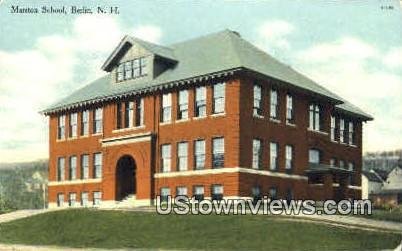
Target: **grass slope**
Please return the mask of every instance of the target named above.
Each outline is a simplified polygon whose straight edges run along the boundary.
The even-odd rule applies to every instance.
[[[282,221],[272,216],[254,216],[250,215],[242,216],[219,216],[215,215],[207,216],[189,215],[185,216],[173,215],[163,216],[153,213],[83,210],[64,210],[39,215],[28,218],[6,223],[0,225],[0,242],[5,243],[40,245],[57,245],[73,247],[128,248],[200,249],[255,250],[362,250],[395,248],[400,240],[400,236],[393,234],[379,233],[341,228],[309,223]]]

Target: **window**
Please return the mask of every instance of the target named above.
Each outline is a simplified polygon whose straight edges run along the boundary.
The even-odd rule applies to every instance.
[[[161,158],[162,172],[170,172],[171,168],[171,145],[169,144],[165,144],[161,146]]]
[[[270,145],[270,169],[273,170],[277,170],[278,168],[278,144],[274,142],[271,142]]]
[[[65,115],[60,115],[58,118],[58,139],[64,139],[65,137]]]
[[[142,98],[140,98],[136,100],[136,126],[140,126],[144,125],[144,99]]]
[[[178,103],[179,101],[178,108],[178,119],[187,119],[188,117],[188,91],[186,90],[181,90],[180,92],[179,90],[179,94]]]
[[[178,186],[176,189],[176,196],[187,196],[187,187],[183,186]]]
[[[124,78],[127,79],[131,79],[133,76],[133,72],[132,61],[128,61],[124,63],[124,71],[125,69]]]
[[[123,111],[123,107],[122,103],[118,103],[116,109],[116,127],[117,129],[121,129],[122,127],[122,123]]]
[[[137,77],[141,76],[140,60],[141,59],[134,59],[133,62],[133,78],[137,78]]]
[[[82,112],[81,123],[81,135],[88,135],[89,131],[89,112],[90,111],[86,110]]]
[[[331,116],[330,123],[331,123],[330,134],[330,139],[333,141],[335,141],[335,135],[336,125],[336,121],[334,116]]]
[[[168,196],[170,196],[170,188],[164,187],[165,188],[161,188],[160,199],[161,202],[167,202],[168,200]]]
[[[286,156],[285,156],[286,158],[285,169],[289,170],[293,168],[293,156],[294,152],[293,150],[293,146],[289,145],[286,145]]]
[[[286,201],[289,203],[292,199],[293,201],[294,195],[293,190],[292,188],[288,188],[286,194]]]
[[[93,194],[93,205],[95,206],[99,206],[101,204],[102,198],[102,193],[98,191],[95,191]]]
[[[124,122],[125,128],[130,128],[134,126],[134,102],[130,101],[131,102],[125,102],[125,124]]]
[[[253,115],[261,116],[262,114],[262,108],[261,110],[262,104],[262,99],[261,90],[261,86],[258,85],[254,85],[253,96],[254,96],[253,109]]]
[[[252,197],[254,202],[255,202],[262,199],[261,190],[262,189],[258,186],[254,186],[252,189]]]
[[[70,193],[69,196],[69,205],[70,207],[74,207],[76,202],[76,193]]]
[[[103,113],[103,109],[101,108],[96,108],[94,112],[94,124],[93,131],[95,134],[98,133],[102,133],[102,127],[103,127],[102,123]]]
[[[124,64],[120,64],[117,69],[117,81],[123,81],[124,79]]]
[[[65,180],[65,159],[64,157],[60,157],[58,158],[57,167],[57,179],[58,181],[62,181]]]
[[[197,87],[195,90],[195,97],[196,95],[195,102],[195,117],[205,117],[206,115],[206,87],[204,86],[200,86],[202,87]]]
[[[182,143],[178,143],[178,170],[181,171],[187,170],[188,156],[188,143],[186,142],[180,142]]]
[[[211,199],[214,200],[222,200],[223,198],[223,186],[219,184],[214,184],[213,186],[212,184],[211,191]]]
[[[81,179],[88,179],[89,177],[89,155],[87,154],[85,154],[81,156]]]
[[[320,151],[316,149],[310,149],[309,152],[309,163],[315,164],[319,164],[320,162]]]
[[[64,194],[60,193],[58,193],[57,196],[57,206],[59,207],[63,207],[64,205]]]
[[[277,199],[277,188],[275,187],[271,187],[269,190],[269,197],[272,201],[273,200]]]
[[[319,105],[315,104],[310,104],[309,109],[309,127],[312,131],[313,130],[319,131],[321,122],[320,121],[320,109]]]
[[[212,158],[212,167],[215,168],[223,167],[224,165],[224,138],[214,138],[212,141],[213,155]]]
[[[335,158],[331,158],[330,161],[330,165],[331,167],[335,167],[336,165],[336,159]]]
[[[194,199],[200,201],[204,199],[204,187],[199,185],[195,185],[193,189],[193,193]]]
[[[121,81],[135,78],[143,76],[147,74],[147,65],[146,58],[144,57],[140,57],[142,58],[139,58],[121,63],[119,65],[117,69],[116,76],[117,81]]]
[[[345,165],[343,160],[339,160],[339,168],[344,168],[345,166]]]
[[[168,94],[163,94],[162,99],[162,122],[170,122],[171,120],[171,93],[166,93]]]
[[[270,96],[270,118],[275,119],[279,118],[278,117],[278,98],[277,91],[271,89]]]
[[[72,137],[77,137],[77,128],[78,118],[78,114],[76,113],[72,113],[71,115],[70,113],[69,130],[69,136]]]
[[[94,178],[101,178],[102,176],[102,153],[95,153],[94,156]]]
[[[348,127],[349,131],[348,129],[349,140],[348,140],[350,145],[354,145],[355,142],[354,137],[354,126],[353,122],[349,122],[349,129]]]
[[[195,142],[194,151],[195,169],[197,170],[204,169],[205,165],[205,140],[196,140]]]
[[[261,144],[261,140],[257,139],[253,139],[253,150],[252,167],[254,169],[259,169],[261,168],[262,160],[261,156],[262,154]]]
[[[88,192],[82,192],[81,195],[81,204],[83,207],[87,207],[88,205]]]
[[[70,159],[69,168],[70,166],[69,172],[70,170],[69,175],[69,179],[71,180],[75,180],[76,178],[77,162],[77,157],[75,156],[71,156]]]
[[[220,113],[224,113],[225,109],[225,83],[218,83],[213,86],[213,113],[216,114]]]
[[[340,133],[339,138],[340,136],[340,142],[345,143],[345,136],[344,138],[345,134],[344,136],[345,130],[345,121],[344,119],[340,119]]]
[[[348,170],[350,171],[354,171],[354,163],[350,162],[348,164]]]
[[[293,123],[294,121],[294,115],[293,100],[293,96],[292,96],[288,94],[286,97],[286,119],[288,123]]]

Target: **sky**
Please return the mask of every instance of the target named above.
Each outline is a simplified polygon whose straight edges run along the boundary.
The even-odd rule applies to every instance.
[[[44,108],[104,74],[99,68],[126,33],[158,44],[167,45],[225,29],[236,30],[244,38],[268,53],[358,106],[373,116],[375,120],[364,124],[363,151],[391,150],[402,147],[402,15],[400,1],[393,0],[318,1],[314,0],[248,1],[223,0],[217,1],[84,1],[28,1],[17,1],[5,0],[0,2],[0,162],[14,162],[29,161],[48,157],[48,119],[39,113]],[[24,14],[10,13],[12,4],[21,7],[89,7],[119,7],[119,14],[66,14]]]

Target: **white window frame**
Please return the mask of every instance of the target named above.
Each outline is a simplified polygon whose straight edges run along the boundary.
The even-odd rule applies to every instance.
[[[89,156],[88,154],[85,154],[81,155],[81,179],[89,179]]]
[[[331,125],[330,132],[330,139],[333,141],[335,141],[336,124],[336,120],[335,116],[331,116],[330,121]]]
[[[187,196],[188,192],[187,187],[185,186],[177,186],[176,189],[176,196]]]
[[[270,142],[270,170],[278,170],[278,160],[279,144],[276,142]]]
[[[222,83],[217,83],[213,85],[213,114],[218,114],[225,113],[225,93],[226,91],[225,84],[224,82]]]
[[[60,115],[58,118],[58,132],[57,137],[60,141],[61,140],[65,139],[65,128],[66,120],[65,122],[66,116],[67,115]]]
[[[285,150],[285,169],[288,170],[292,170],[293,168],[294,159],[293,161],[294,154],[294,146],[292,145],[286,145]]]
[[[177,159],[178,171],[184,171],[188,169],[188,142],[179,142],[177,145]]]
[[[144,98],[139,98],[141,99],[137,99],[136,104],[136,126],[140,126],[144,125]]]
[[[348,131],[348,139],[349,145],[353,145],[355,144],[354,140],[355,142],[354,137],[354,123],[350,121],[348,124],[349,125],[348,128],[349,126]]]
[[[64,194],[62,193],[58,193],[57,196],[57,206],[60,207],[64,207],[64,201],[65,203],[64,198]]]
[[[69,180],[76,180],[77,178],[77,156],[73,155],[74,156],[70,156],[69,161]]]
[[[103,158],[102,153],[99,152],[94,154],[93,160],[94,174],[93,172],[94,178],[102,178],[102,170]]]
[[[262,116],[262,88],[260,85],[254,84],[253,91],[253,115],[256,116]]]
[[[86,207],[88,207],[89,203],[89,193],[87,192],[81,192],[81,206]]]
[[[60,181],[64,181],[65,179],[65,158],[63,157],[59,157],[57,160],[57,180]]]
[[[310,164],[319,164],[321,161],[321,152],[317,149],[309,149],[309,159],[308,159]]]
[[[289,94],[287,94],[286,99],[286,119],[288,123],[293,123],[294,121],[294,111],[293,96]]]
[[[201,170],[205,168],[205,159],[206,149],[205,140],[203,139],[199,139],[194,142],[194,161],[195,169],[197,170]]]
[[[73,192],[70,192],[69,195],[69,206],[71,207],[75,207],[76,205],[76,196],[77,194]]]
[[[212,139],[212,168],[220,168],[224,167],[225,163],[225,142],[224,137],[217,137]]]
[[[93,194],[93,205],[95,206],[99,206],[101,204],[102,200],[102,192],[98,191],[94,191]]]
[[[69,117],[69,134],[70,138],[74,138],[77,137],[78,121],[78,113],[74,112],[76,113],[71,113]]]
[[[321,129],[321,109],[319,105],[314,103],[309,105],[309,127],[311,130],[320,131]]]
[[[164,123],[170,122],[172,119],[172,94],[170,93],[166,93],[162,95],[162,107],[161,122]]]
[[[170,172],[171,170],[171,144],[165,144],[161,145],[161,172]]]
[[[188,119],[188,101],[189,99],[188,90],[180,90],[178,94],[178,118],[179,120],[184,119],[182,120]]]
[[[125,109],[124,126],[126,128],[130,128],[134,127],[134,102],[132,101],[128,101],[126,102],[125,103]]]
[[[206,100],[207,99],[206,94],[206,87],[204,86],[200,86],[195,88],[195,112],[194,116],[197,117],[204,117],[207,115],[206,104],[207,103]]]
[[[345,121],[342,117],[339,122],[339,140],[341,143],[345,143]]]
[[[89,133],[89,110],[85,110],[82,112],[81,123],[81,135],[84,136],[88,135]]]
[[[270,92],[270,118],[273,119],[278,119],[278,111],[279,113],[278,104],[278,94],[277,90],[271,89]]]
[[[95,134],[102,133],[103,129],[103,108],[96,108],[94,111],[94,120],[93,133]]]
[[[252,150],[252,168],[255,169],[261,169],[262,165],[262,141],[259,139],[253,139]]]

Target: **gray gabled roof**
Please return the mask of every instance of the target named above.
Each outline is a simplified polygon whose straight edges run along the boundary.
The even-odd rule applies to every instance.
[[[249,70],[281,81],[332,100],[336,104],[342,104],[338,107],[364,118],[370,116],[348,103],[343,103],[342,98],[326,89],[307,77],[299,73],[290,67],[280,62],[240,37],[238,33],[229,30],[225,30],[220,32],[211,34],[171,45],[166,47],[157,45],[135,38],[126,35],[101,68],[109,70],[120,49],[128,43],[137,43],[156,55],[176,62],[173,66],[152,80],[142,79],[141,78],[116,84],[110,82],[110,74],[102,77],[75,92],[43,111],[46,114],[72,108],[76,106],[109,99],[114,96],[154,90],[163,86],[168,86],[193,83],[197,79],[206,79],[232,73],[238,70]]]
[[[362,171],[362,174],[367,177],[368,180],[374,182],[381,183],[383,182],[381,178],[373,171]]]

